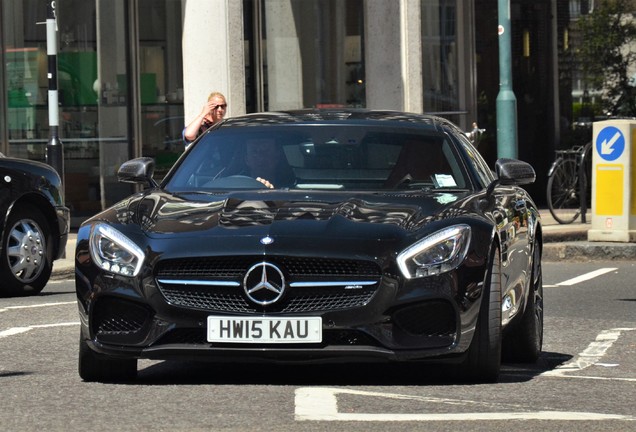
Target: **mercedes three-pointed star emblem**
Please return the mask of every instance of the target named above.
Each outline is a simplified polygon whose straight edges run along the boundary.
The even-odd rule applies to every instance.
[[[281,270],[276,266],[267,262],[262,262],[254,265],[247,271],[244,280],[244,289],[247,296],[251,301],[259,305],[265,306],[276,302],[283,296],[285,289],[285,279]]]

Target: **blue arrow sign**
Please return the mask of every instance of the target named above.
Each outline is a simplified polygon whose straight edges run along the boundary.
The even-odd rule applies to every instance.
[[[595,148],[601,158],[607,161],[613,161],[619,158],[625,150],[625,138],[621,131],[617,128],[612,126],[608,126],[601,130],[597,136]]]

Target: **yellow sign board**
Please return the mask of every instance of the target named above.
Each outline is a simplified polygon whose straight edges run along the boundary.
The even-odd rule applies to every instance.
[[[596,167],[597,190],[596,188],[596,205],[595,214],[600,215],[620,215],[623,211],[623,182],[624,168],[622,164],[598,164]]]

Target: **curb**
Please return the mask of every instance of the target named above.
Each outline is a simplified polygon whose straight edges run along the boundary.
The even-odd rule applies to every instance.
[[[543,252],[543,260],[548,261],[593,261],[636,260],[636,243],[599,242],[575,241],[566,242],[544,243]]]
[[[58,280],[64,280],[73,279],[75,274],[74,267],[66,265],[61,268],[56,268],[55,263],[49,280],[55,281]]]

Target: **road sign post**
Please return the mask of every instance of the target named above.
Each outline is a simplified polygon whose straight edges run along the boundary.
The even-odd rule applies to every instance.
[[[52,0],[47,1],[47,18],[46,23],[48,70],[48,98],[49,120],[49,138],[46,149],[46,162],[54,168],[58,173],[62,180],[62,191],[64,188],[64,158],[63,145],[59,137],[59,117],[58,96],[57,63],[57,27],[56,2]]]
[[[517,132],[517,111],[516,98],[513,91],[512,80],[512,67],[511,40],[512,36],[511,25],[511,15],[510,0],[498,0],[498,14],[499,24],[498,28],[499,48],[499,72],[500,90],[496,99],[497,141],[497,154],[499,158],[518,158]]]
[[[592,198],[592,227],[588,232],[588,240],[595,241],[636,242],[636,171],[636,120],[609,120],[593,123]]]

